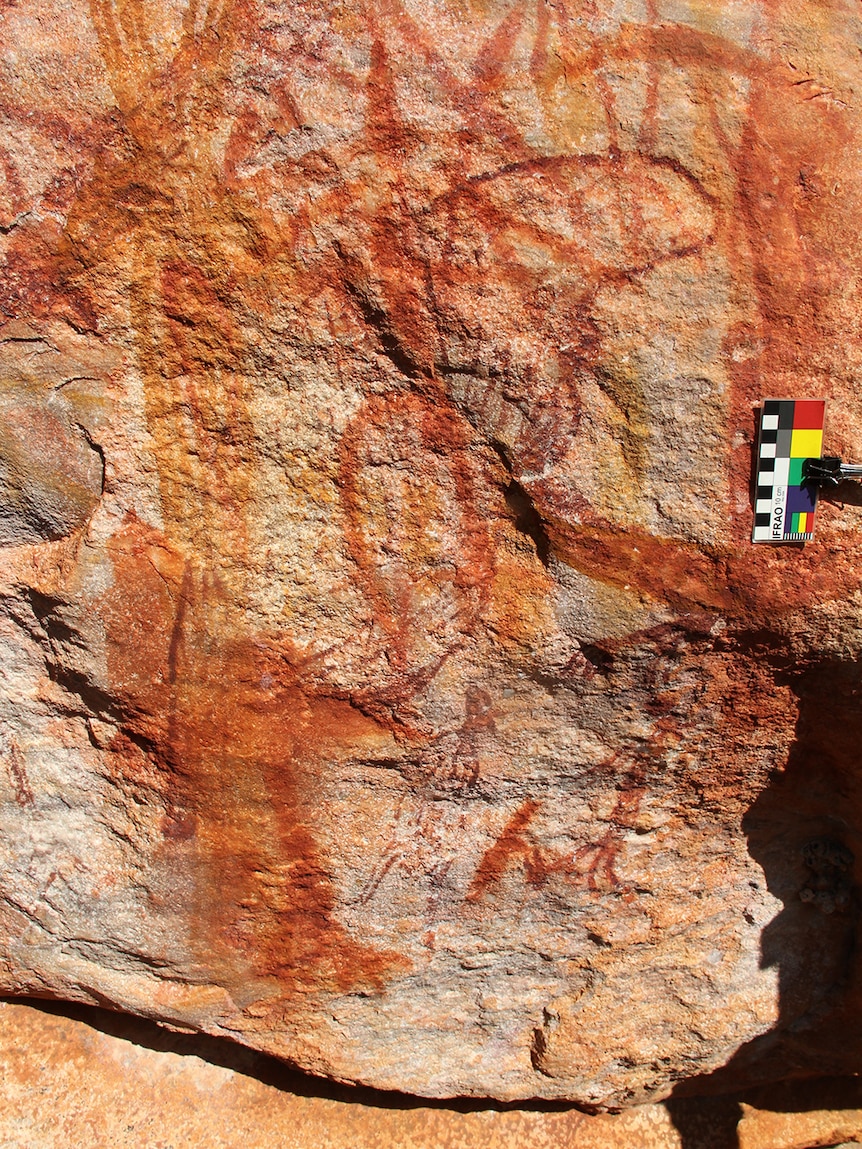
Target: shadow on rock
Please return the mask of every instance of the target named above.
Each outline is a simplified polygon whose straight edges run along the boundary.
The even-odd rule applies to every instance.
[[[267,1086],[299,1097],[327,1099],[368,1108],[395,1110],[426,1108],[451,1110],[462,1113],[519,1110],[542,1112],[562,1112],[574,1109],[571,1103],[537,1100],[506,1103],[484,1098],[458,1098],[436,1099],[357,1085],[349,1085],[303,1072],[276,1058],[255,1051],[228,1039],[193,1033],[179,1033],[151,1021],[105,1008],[54,1000],[3,996],[0,1000],[15,1004],[23,1004],[50,1014],[81,1022],[104,1034],[153,1051],[196,1057],[208,1063],[254,1079]]]
[[[827,660],[786,674],[799,703],[794,742],[785,765],[777,768],[742,820],[751,856],[762,866],[769,890],[784,906],[761,934],[761,966],[778,971],[779,1017],[772,1030],[741,1047],[728,1064],[712,1074],[680,1083],[668,1105],[685,1149],[700,1149],[704,1143],[687,1117],[687,1099],[712,1094],[739,1094],[758,1107],[795,1107],[824,1108],[834,1104],[831,1095],[819,1097],[820,1085],[802,1079],[842,1077],[862,1070],[862,991],[857,960],[860,913],[859,873],[862,851],[862,678],[858,662]],[[859,1105],[859,1086],[847,1092],[846,1107]],[[729,1128],[720,1149],[735,1149],[737,1141]]]
[[[681,1149],[738,1149],[737,1128],[743,1112],[738,1100],[733,1097],[706,1097],[671,1098],[665,1102],[665,1107],[679,1135]]]

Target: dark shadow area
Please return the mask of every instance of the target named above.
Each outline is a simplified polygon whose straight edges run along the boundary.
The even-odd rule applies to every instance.
[[[761,967],[778,970],[779,1016],[772,1030],[741,1047],[727,1065],[709,1075],[679,1083],[669,1107],[686,1149],[701,1149],[682,1102],[696,1097],[734,1094],[760,1108],[776,1108],[788,1110],[862,1107],[862,1084],[846,1075],[862,1067],[862,995],[858,970],[860,905],[859,874],[862,851],[862,678],[858,662],[828,659],[795,668],[782,657],[773,659],[776,682],[789,685],[799,701],[795,737],[785,766],[777,763],[769,781],[742,819],[750,853],[763,869],[769,891],[783,906],[761,934]],[[736,1149],[737,1139],[729,1134],[720,1149]]]
[[[788,1081],[748,1091],[744,1098],[746,1102],[759,1109],[782,1113],[802,1113],[823,1110],[844,1110],[862,1109],[862,1080],[858,1077],[841,1077]]]
[[[670,1098],[664,1104],[679,1135],[683,1149],[738,1149],[737,1127],[743,1113],[739,1100],[734,1097],[708,1097]]]
[[[550,540],[543,522],[530,497],[524,489],[516,480],[512,479],[505,490],[505,501],[513,515],[516,529],[531,539],[535,547],[536,555],[544,566],[548,566],[551,550]]]
[[[664,1102],[685,1149],[739,1149],[737,1126],[743,1115],[742,1102],[760,1111],[790,1114],[802,1114],[824,1110],[862,1110],[862,1079],[855,1077],[841,1077],[786,1081],[751,1089],[736,1095],[673,1097]]]
[[[824,501],[844,506],[850,505],[855,506],[862,506],[862,481],[854,480],[844,480],[836,489],[821,488],[819,498]]]
[[[427,1108],[451,1110],[460,1113],[519,1110],[542,1112],[562,1112],[579,1109],[571,1103],[537,1100],[505,1103],[483,1098],[430,1099],[410,1094],[345,1084],[308,1074],[273,1057],[256,1052],[228,1039],[192,1033],[179,1033],[157,1023],[128,1014],[99,1007],[40,998],[0,996],[0,1001],[24,1005],[52,1015],[79,1021],[108,1036],[118,1038],[150,1050],[200,1058],[209,1063],[256,1080],[265,1085],[300,1097],[325,1099],[377,1109],[400,1110]]]
[[[759,459],[758,454],[760,423],[763,409],[760,405],[752,409],[752,430],[750,438],[749,492],[749,504],[753,515],[756,501],[757,477]]]

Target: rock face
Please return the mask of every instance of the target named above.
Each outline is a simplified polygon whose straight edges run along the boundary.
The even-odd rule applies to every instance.
[[[425,1102],[306,1078],[257,1053],[210,1038],[169,1033],[139,1019],[81,1006],[46,1007],[0,1001],[0,1133],[4,1149],[68,1149],[69,1144],[108,1149],[124,1146],[206,1146],[215,1149],[389,1149],[533,1149],[564,1145],[569,1149],[805,1149],[862,1141],[862,1086],[858,1079],[819,1079],[777,1087],[762,1087],[743,1097],[701,1097],[631,1108],[619,1114],[589,1115],[559,1103],[499,1108],[485,1101]]]
[[[664,1149],[736,1149],[736,1136],[729,1143],[714,1137],[716,1127],[734,1132],[741,1114],[740,1105],[712,1098],[673,1104],[673,1115],[662,1105],[636,1107],[617,1115],[588,1115],[567,1107],[494,1110],[487,1102],[411,1104],[410,1099],[308,1080],[238,1045],[231,1054],[213,1039],[147,1032],[147,1023],[94,1011],[68,1017],[34,1009],[27,1005],[0,1002],[0,1041],[4,1070],[0,1084],[0,1132],[4,1149],[67,1149],[70,1144],[99,1149],[115,1149],[119,1146],[211,1146],[215,1149],[386,1149],[394,1144],[405,1149],[528,1149],[563,1144],[572,1149],[629,1149],[633,1145]],[[772,1116],[771,1141],[748,1139],[744,1149],[807,1149],[813,1142],[781,1136],[792,1123],[785,1114]],[[862,1112],[855,1110],[819,1121],[819,1128],[862,1129]]]
[[[862,1068],[862,997],[857,960],[862,539],[859,507],[835,500],[822,507],[816,544],[778,549],[750,546],[753,410],[765,394],[829,397],[828,453],[862,452],[862,228],[862,20],[853,4],[407,0],[139,4],[138,0],[8,0],[2,5],[0,379],[0,758],[0,989],[105,1004],[244,1043],[331,1077],[428,1095],[565,1098],[599,1109],[659,1098],[716,1070],[724,1086]]]

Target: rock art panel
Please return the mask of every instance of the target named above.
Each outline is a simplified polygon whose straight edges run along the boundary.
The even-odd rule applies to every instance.
[[[662,3],[317,3],[96,3],[55,11],[54,0],[21,0],[3,10],[0,391],[0,618],[4,690],[0,699],[0,988],[115,1007],[249,1045],[330,1077],[432,1096],[548,1097],[609,1109],[712,1087],[732,1089],[793,1074],[858,1072],[860,1052],[848,1037],[861,1004],[856,967],[860,795],[854,778],[862,574],[858,506],[824,500],[814,545],[752,549],[750,477],[756,406],[766,394],[820,395],[830,400],[829,450],[851,457],[861,441],[860,362],[859,16],[851,5]]]

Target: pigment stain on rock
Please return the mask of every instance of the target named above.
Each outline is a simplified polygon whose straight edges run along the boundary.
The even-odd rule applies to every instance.
[[[859,17],[848,7],[555,3],[295,3],[72,5],[26,0],[4,10],[2,36],[34,49],[0,68],[0,256],[6,262],[0,298],[0,620],[5,691],[0,702],[1,988],[108,1005],[242,1042],[335,1078],[435,1096],[562,1097],[597,1109],[653,1100],[720,1070],[734,1087],[792,1072],[857,1072],[852,1022],[861,1006],[854,961],[859,815],[852,713],[862,644],[859,509],[824,500],[814,545],[750,549],[753,410],[766,394],[828,396],[830,450],[849,455],[862,439],[858,145]],[[807,965],[794,951],[821,930],[825,957]]]

